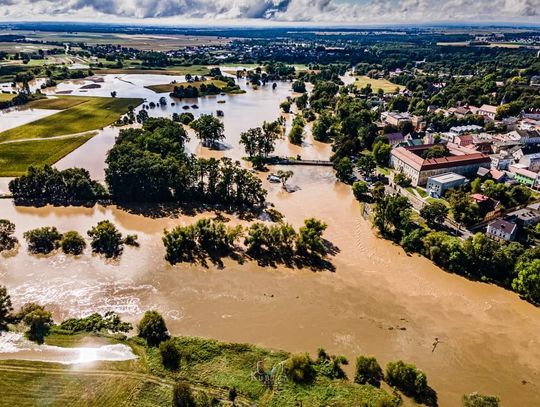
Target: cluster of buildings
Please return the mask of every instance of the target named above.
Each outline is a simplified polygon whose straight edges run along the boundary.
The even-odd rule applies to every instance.
[[[386,112],[382,114],[383,125],[390,124],[403,129],[403,123],[408,122],[411,134],[392,133],[386,135],[392,147],[390,158],[390,166],[410,178],[413,186],[425,188],[427,195],[440,199],[450,189],[456,188],[477,178],[490,179],[498,183],[517,184],[536,190],[540,190],[540,110],[523,113],[518,117],[503,122],[496,120],[497,110],[495,106],[485,105],[479,108],[471,107],[459,107],[445,111],[456,116],[472,114],[484,116],[486,122],[493,121],[497,128],[506,130],[498,133],[487,133],[481,125],[466,125],[453,127],[447,132],[435,134],[425,129],[423,118],[406,113]],[[504,215],[497,207],[498,203],[481,194],[473,194],[471,198],[475,200],[479,206],[488,207],[484,212],[492,215],[493,221],[488,224],[486,235],[498,240],[514,240],[522,227],[540,223],[540,211],[538,205],[521,209]]]

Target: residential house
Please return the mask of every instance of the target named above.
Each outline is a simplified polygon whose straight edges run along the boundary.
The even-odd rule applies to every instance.
[[[495,120],[495,119],[497,112],[497,106],[490,105],[484,104],[478,110],[478,114],[482,116],[486,117],[491,120]]]
[[[513,222],[502,219],[497,219],[488,225],[486,234],[491,238],[496,240],[503,241],[511,241],[515,239],[517,234],[517,224]]]

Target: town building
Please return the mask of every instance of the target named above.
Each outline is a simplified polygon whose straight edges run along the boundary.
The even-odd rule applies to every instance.
[[[515,165],[510,166],[510,170],[514,175],[514,180],[521,184],[525,185],[533,189],[536,185],[538,177],[538,173],[533,172],[523,168],[520,168]]]
[[[442,197],[447,190],[461,186],[467,182],[467,178],[461,175],[454,173],[450,172],[444,174],[428,178],[426,189],[427,192],[431,197],[438,198]]]
[[[381,113],[381,119],[386,123],[398,127],[398,128],[403,124],[407,122],[412,123],[412,117],[409,113],[405,112],[404,113],[393,111],[389,111]]]
[[[503,241],[511,241],[515,239],[517,234],[517,224],[503,219],[497,219],[488,225],[486,234],[491,238],[496,240]]]
[[[446,152],[446,156],[437,158],[423,158],[427,152],[434,144],[405,147],[398,147],[391,150],[390,165],[395,169],[402,172],[410,178],[414,186],[425,185],[430,177],[452,172],[466,177],[475,176],[480,167],[490,168],[491,162],[489,157],[481,153],[455,145],[448,144],[445,146]]]
[[[540,220],[540,214],[536,211],[529,208],[523,208],[514,211],[507,214],[507,217],[512,220],[520,226],[522,227],[527,226],[532,226],[537,224]]]
[[[486,117],[491,120],[495,120],[495,119],[497,112],[497,106],[490,105],[484,104],[478,110],[478,114],[482,116]]]

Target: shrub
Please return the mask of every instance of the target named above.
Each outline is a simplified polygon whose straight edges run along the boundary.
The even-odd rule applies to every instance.
[[[138,325],[138,336],[145,339],[149,346],[158,346],[162,342],[168,339],[169,337],[166,325],[164,320],[162,316],[156,311],[147,311],[141,320]]]
[[[15,224],[14,224],[8,220],[4,219],[0,219],[0,252],[5,251],[12,250],[17,243],[17,239],[14,235],[15,229]]]
[[[168,339],[160,343],[159,348],[160,353],[164,367],[170,370],[176,370],[179,368],[181,355],[179,350],[175,343],[173,339]]]
[[[487,395],[483,395],[476,393],[471,394],[463,396],[463,407],[498,407],[500,401],[498,397]]]
[[[194,398],[190,387],[188,383],[183,382],[179,382],[174,386],[173,391],[173,407],[196,407],[195,399]]]
[[[138,235],[134,234],[130,234],[126,236],[123,242],[127,245],[130,246],[139,247],[138,239]]]
[[[103,254],[108,258],[120,255],[123,249],[123,244],[122,235],[113,223],[108,220],[98,222],[96,226],[92,227],[87,233],[91,239],[91,247],[94,252]]]
[[[63,236],[61,243],[61,247],[63,252],[67,254],[80,255],[86,247],[86,243],[84,239],[78,232],[74,231],[67,231]]]
[[[368,190],[368,186],[366,182],[362,181],[355,181],[352,186],[352,190],[353,194],[358,201],[365,201],[367,196]]]
[[[23,236],[27,241],[28,245],[28,249],[31,253],[38,254],[47,254],[58,248],[62,236],[55,227],[41,227],[43,228],[38,228],[25,232]]]
[[[426,375],[412,364],[408,364],[402,361],[388,363],[386,369],[386,380],[388,384],[395,387],[401,391],[407,396],[412,397],[417,401],[422,402],[428,402],[427,398],[432,397],[431,392],[434,391],[428,387]]]
[[[380,383],[384,377],[382,369],[377,361],[375,357],[363,356],[359,356],[356,361],[355,379],[354,379],[355,383],[364,384],[369,384],[376,387],[380,387]]]
[[[26,334],[29,340],[31,340],[41,344],[44,342],[44,338],[49,334],[50,328],[53,323],[52,316],[50,312],[45,310],[43,307],[33,304],[34,306],[31,312],[26,313],[24,316],[23,321],[29,328]]]
[[[296,383],[301,384],[307,384],[313,382],[316,376],[316,372],[313,365],[313,361],[308,354],[296,354],[287,359],[284,364],[284,370],[286,374],[290,379]]]

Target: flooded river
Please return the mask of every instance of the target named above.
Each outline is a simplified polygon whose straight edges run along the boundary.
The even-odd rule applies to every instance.
[[[289,182],[301,189],[289,195],[277,185],[264,182],[271,200],[294,226],[299,227],[305,217],[316,216],[329,224],[326,236],[339,249],[331,258],[335,272],[262,267],[252,262],[241,264],[227,259],[223,268],[187,264],[171,266],[164,261],[164,250],[161,239],[163,229],[194,222],[189,217],[149,219],[113,207],[75,208],[16,208],[10,200],[0,200],[0,218],[8,218],[17,225],[17,235],[22,242],[22,232],[39,226],[54,225],[61,231],[76,230],[83,234],[98,221],[110,218],[124,233],[138,233],[141,248],[127,248],[120,260],[108,261],[87,251],[77,258],[60,254],[42,257],[28,255],[23,242],[17,254],[0,258],[0,283],[7,285],[17,307],[30,300],[45,304],[54,312],[55,319],[113,310],[120,312],[127,320],[137,321],[145,310],[155,308],[163,313],[173,334],[206,336],[222,340],[248,342],[280,349],[315,352],[318,347],[347,356],[354,366],[354,356],[361,354],[375,355],[382,365],[397,358],[412,362],[427,373],[430,384],[437,390],[441,406],[459,406],[461,395],[475,391],[500,396],[504,406],[540,406],[540,310],[502,289],[443,272],[424,258],[406,255],[402,249],[376,237],[347,186],[337,183],[330,167],[293,167],[294,175]],[[219,153],[235,157],[243,155],[237,144],[238,132],[275,118],[280,114],[276,106],[289,92],[289,86],[281,84],[274,95],[269,88],[229,97],[223,106],[227,141],[233,148]],[[297,151],[304,156],[328,156],[330,147],[309,142]],[[200,111],[216,109],[209,100],[199,99]],[[103,170],[96,156],[95,173]],[[291,154],[297,147],[279,146]],[[441,341],[432,353],[434,338]]]

